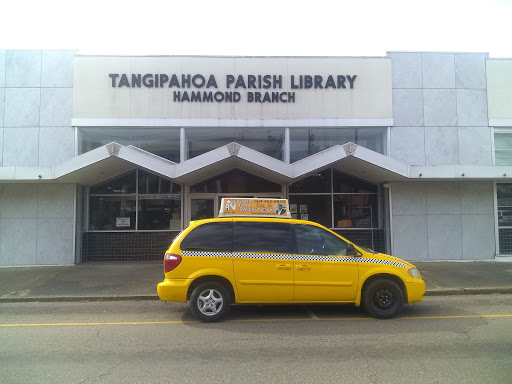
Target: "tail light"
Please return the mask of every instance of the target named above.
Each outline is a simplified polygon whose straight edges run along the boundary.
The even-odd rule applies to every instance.
[[[181,255],[179,255],[171,253],[167,253],[165,254],[164,265],[164,272],[166,273],[173,270],[174,269],[181,263],[182,259]]]

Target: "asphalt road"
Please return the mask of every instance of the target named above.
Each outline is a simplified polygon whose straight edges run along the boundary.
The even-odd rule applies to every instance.
[[[370,318],[352,306],[240,307],[233,309],[227,321],[215,324],[204,324],[195,321],[185,305],[165,303],[158,301],[50,303],[0,303],[0,380],[2,384],[23,383],[251,383],[512,383],[512,295],[482,295],[475,296],[426,297],[423,303],[405,307],[400,317],[390,320],[378,320]]]

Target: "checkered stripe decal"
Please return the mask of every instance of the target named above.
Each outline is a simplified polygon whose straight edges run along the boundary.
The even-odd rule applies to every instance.
[[[187,251],[183,251],[182,256],[218,257],[248,258],[253,259],[282,260],[318,261],[350,262],[381,264],[390,265],[404,268],[408,268],[405,264],[398,262],[377,259],[356,257],[333,257],[329,256],[307,255],[277,254],[266,254],[244,253],[217,252]]]

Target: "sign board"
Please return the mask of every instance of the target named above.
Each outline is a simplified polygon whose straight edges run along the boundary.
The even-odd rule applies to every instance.
[[[241,198],[223,198],[221,202],[221,207],[219,213],[219,217],[240,216],[270,217],[285,218],[291,218],[291,217],[288,207],[288,200],[284,199],[263,199]]]
[[[382,126],[382,121],[392,119],[392,91],[391,60],[387,57],[365,58],[342,57],[255,57],[146,56],[76,56],[75,61],[73,91],[73,119],[78,126],[96,123],[103,126],[111,121],[115,126],[140,123],[167,126],[184,122],[180,120],[195,120],[208,119],[247,120],[290,119],[347,119],[350,125]]]
[[[130,217],[122,217],[120,218],[116,218],[116,227],[130,227]]]

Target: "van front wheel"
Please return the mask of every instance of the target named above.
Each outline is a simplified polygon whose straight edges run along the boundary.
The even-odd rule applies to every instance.
[[[401,309],[404,302],[404,296],[400,287],[393,281],[388,279],[380,278],[369,283],[363,294],[363,307],[367,313],[376,318],[387,319],[394,317]]]
[[[203,322],[216,322],[222,319],[229,311],[231,303],[231,298],[226,288],[222,284],[215,282],[206,282],[197,286],[193,291],[190,297],[190,305],[192,312]]]

